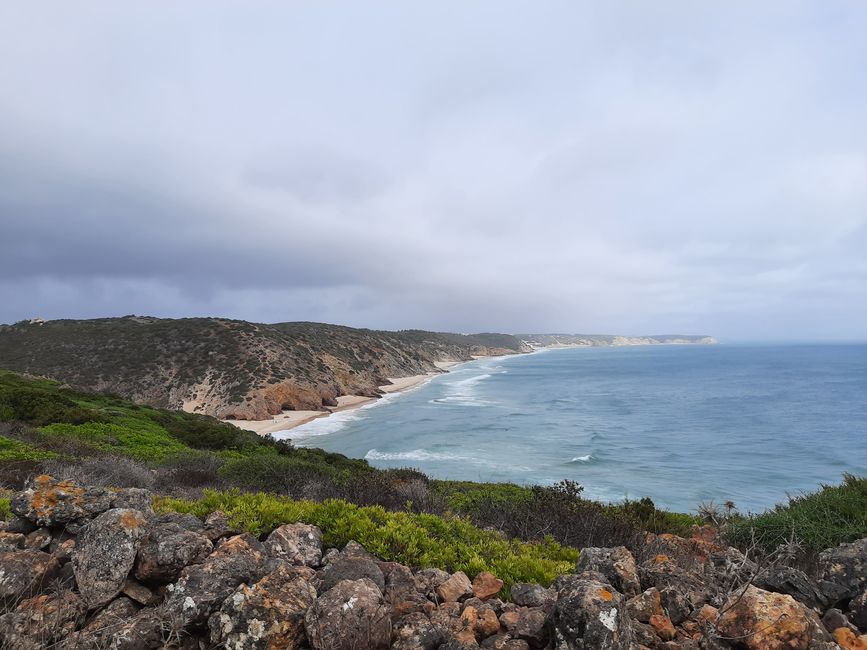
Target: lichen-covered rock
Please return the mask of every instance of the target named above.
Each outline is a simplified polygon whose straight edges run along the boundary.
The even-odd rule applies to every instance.
[[[304,621],[305,614],[316,598],[316,591],[299,572],[286,564],[282,564],[251,587],[243,583],[223,603],[219,611],[213,614],[209,620],[211,642],[229,650],[264,650],[272,648],[294,650],[306,644]]]
[[[554,607],[552,621],[553,625],[554,647],[558,650],[621,650],[629,647],[633,640],[633,633],[623,597],[611,584],[600,580],[600,575],[591,572],[578,575],[561,576],[555,584],[558,590],[558,599]]]
[[[136,510],[148,517],[153,515],[153,494],[148,490],[141,488],[123,488],[112,492],[111,503],[111,508],[123,508]]]
[[[765,572],[760,573],[754,581],[755,586],[768,591],[787,594],[809,607],[819,610],[823,609],[828,605],[827,598],[819,587],[802,571],[787,566],[776,566]]]
[[[66,526],[75,532],[89,519],[111,508],[113,494],[104,487],[81,487],[70,481],[57,481],[47,474],[35,478],[28,488],[13,495],[10,501],[10,507],[13,513],[32,522],[37,526],[51,527],[56,526]]]
[[[826,641],[830,639],[815,613],[789,596],[765,591],[751,585],[735,592],[721,609],[722,613],[716,625],[717,632],[724,639],[737,639],[739,643],[752,650],[807,650],[813,642]]]
[[[273,557],[288,559],[292,564],[316,567],[320,565],[322,557],[322,532],[318,527],[302,523],[291,523],[280,526],[271,533],[264,544]]]
[[[650,617],[648,623],[654,630],[657,636],[664,641],[670,641],[674,640],[676,633],[674,626],[670,618],[664,615],[655,614]]]
[[[448,602],[456,602],[472,595],[472,584],[466,574],[462,571],[458,571],[450,576],[447,580],[441,583],[436,589],[436,594],[441,601]]]
[[[342,553],[320,570],[312,582],[318,593],[322,594],[329,590],[343,580],[353,581],[366,578],[372,581],[382,593],[385,587],[384,576],[377,562],[366,555]]]
[[[158,597],[147,587],[132,578],[127,578],[121,589],[121,593],[127,596],[141,605],[155,605],[158,601]]]
[[[380,566],[384,569],[385,587],[384,596],[392,611],[393,621],[410,613],[424,611],[427,606],[434,606],[422,594],[417,591],[415,579],[409,568],[396,563],[389,563]]]
[[[47,553],[41,551],[25,550],[0,553],[0,600],[11,600],[37,594],[43,591],[48,585],[60,573],[60,566],[56,559]]]
[[[18,550],[24,548],[25,535],[21,533],[0,532],[0,552],[9,552]]]
[[[23,541],[23,547],[32,550],[47,550],[52,540],[52,536],[49,530],[45,528],[39,528],[27,534]]]
[[[837,547],[825,550],[819,555],[819,571],[821,579],[839,586],[844,590],[842,598],[853,598],[861,594],[867,587],[867,537],[848,544],[842,544]]]
[[[628,600],[626,606],[630,616],[634,619],[646,624],[649,623],[650,619],[653,615],[659,615],[663,614],[661,602],[660,593],[656,588],[651,588]]]
[[[417,590],[427,598],[434,600],[437,598],[436,593],[436,588],[451,577],[449,573],[437,568],[427,568],[416,571],[414,576]]]
[[[166,601],[166,608],[170,611],[178,613],[186,625],[204,625],[209,617],[236,588],[242,582],[251,584],[262,578],[267,571],[267,557],[263,547],[259,541],[247,534],[243,534],[225,540],[200,564],[189,565],[183,569],[177,582],[169,586]]]
[[[388,648],[391,637],[391,623],[390,614],[377,585],[366,577],[359,580],[343,580],[318,597],[305,616],[305,627],[312,650],[357,650],[361,648],[376,650]]]
[[[60,594],[42,595],[27,599],[19,603],[15,610],[0,617],[0,647],[18,650],[41,650],[59,642],[71,634],[83,620],[86,609],[80,598],[72,592],[65,592]]]
[[[538,584],[526,583],[514,583],[511,588],[511,599],[513,603],[520,606],[549,608],[553,606],[557,599],[557,591],[554,589],[546,588]]]
[[[582,549],[576,565],[576,574],[588,571],[596,571],[604,575],[619,592],[627,596],[634,596],[640,593],[641,589],[636,562],[629,550],[622,546],[608,548],[601,548],[591,547]]]
[[[844,650],[867,650],[867,635],[858,636],[850,628],[839,628],[833,631],[834,640]]]
[[[220,539],[233,536],[235,532],[229,524],[228,516],[223,512],[218,510],[208,514],[204,521],[204,525],[203,534],[211,541],[215,543]]]
[[[151,582],[166,583],[175,581],[184,567],[202,562],[214,549],[211,541],[199,533],[184,529],[180,525],[172,523],[154,524],[141,542],[135,564],[135,575],[139,580]]]
[[[429,617],[419,612],[413,612],[399,618],[393,625],[391,650],[435,650],[443,641],[443,635],[440,629],[431,622]]]
[[[482,570],[474,579],[472,583],[472,590],[474,597],[484,600],[497,595],[505,583],[489,572]]]
[[[196,532],[200,532],[204,530],[205,526],[204,522],[194,515],[187,513],[170,512],[158,516],[152,521],[152,525],[156,527],[168,524],[177,526],[181,529]]]
[[[540,608],[532,608],[523,607],[501,615],[500,621],[512,637],[521,639],[529,643],[533,647],[542,647],[547,642],[548,636],[546,627],[547,621],[547,616],[544,610]]]
[[[133,566],[140,542],[146,533],[147,522],[141,512],[129,509],[113,509],[100,514],[87,525],[77,539],[72,555],[72,566],[81,595],[88,607],[92,609],[107,603],[119,594],[128,575]]]
[[[859,595],[851,600],[849,608],[849,620],[863,633],[867,633],[867,588]]]

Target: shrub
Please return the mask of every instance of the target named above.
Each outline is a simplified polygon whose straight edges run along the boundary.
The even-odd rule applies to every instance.
[[[11,518],[10,498],[7,494],[6,496],[0,496],[0,520],[6,521]]]
[[[300,521],[318,526],[323,530],[323,541],[327,546],[340,547],[354,539],[372,553],[388,561],[400,562],[414,568],[437,567],[450,571],[463,571],[472,577],[484,570],[490,571],[505,581],[507,587],[516,582],[535,582],[548,585],[559,575],[572,570],[579,554],[576,549],[562,546],[549,537],[536,544],[511,540],[494,531],[480,529],[464,518],[388,511],[380,506],[361,507],[341,500],[328,500],[321,503],[305,500],[297,500],[260,493],[216,492],[207,490],[200,501],[186,501],[169,498],[158,498],[155,505],[158,511],[188,512],[203,517],[217,509],[226,512],[233,526],[259,536],[284,523]]]
[[[38,449],[33,446],[21,441],[3,436],[0,436],[0,462],[17,461],[36,461],[53,457],[57,455],[51,452]]]

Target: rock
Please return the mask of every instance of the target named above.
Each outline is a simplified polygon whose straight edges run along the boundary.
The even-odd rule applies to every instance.
[[[660,598],[661,606],[666,616],[671,619],[674,625],[678,625],[688,618],[694,610],[694,606],[690,598],[675,587],[665,587],[660,590]]]
[[[819,610],[824,609],[828,604],[827,597],[823,594],[818,585],[811,580],[803,571],[784,566],[771,568],[768,572],[760,574],[754,582],[756,586],[767,591],[787,594],[811,608]]]
[[[579,575],[561,576],[554,585],[558,588],[558,599],[555,605],[552,618],[554,639],[554,646],[560,650],[620,650],[629,647],[633,640],[632,629],[621,593],[592,573],[586,573]]]
[[[815,641],[825,641],[829,638],[814,612],[796,601],[791,596],[764,591],[751,585],[744,590],[739,589],[731,595],[725,605],[721,608],[722,614],[717,623],[717,631],[724,638],[734,638],[751,650],[805,650]]]
[[[52,554],[61,564],[65,564],[71,560],[72,554],[76,544],[75,539],[71,539],[64,540],[64,541],[57,545]]]
[[[487,650],[529,650],[529,646],[526,641],[513,639],[508,635],[501,634],[489,638],[482,642],[481,647]]]
[[[306,644],[304,617],[308,609],[316,599],[316,591],[300,573],[287,564],[281,564],[274,571],[255,583],[252,587],[242,584],[223,603],[219,611],[213,614],[209,620],[211,642],[229,650],[252,650],[276,648],[295,650]]]
[[[649,623],[650,619],[653,615],[659,615],[663,614],[659,590],[655,588],[651,588],[628,600],[626,604],[627,610],[630,616],[634,619],[646,624]]]
[[[462,648],[468,648],[477,647],[476,629],[478,625],[478,611],[473,607],[465,607],[461,613],[456,625],[452,628],[453,639],[450,641],[457,641]]]
[[[128,574],[133,566],[140,543],[146,532],[147,521],[139,511],[127,509],[113,509],[100,514],[87,525],[77,539],[72,555],[72,566],[80,592],[87,606],[92,609],[107,603],[119,594]]]
[[[406,567],[395,563],[385,575],[385,586],[384,597],[391,607],[393,620],[401,618],[410,613],[424,611],[426,606],[431,603],[416,589],[416,583],[412,572]]]
[[[121,592],[133,600],[143,605],[153,605],[157,600],[154,593],[142,584],[131,578],[127,578],[122,587]]]
[[[867,650],[867,637],[859,637],[848,628],[842,627],[833,631],[833,636],[835,640],[843,650]]]
[[[177,612],[185,625],[204,625],[212,613],[217,610],[225,599],[243,582],[250,584],[261,579],[266,573],[266,556],[264,548],[260,542],[248,534],[242,534],[230,538],[224,541],[200,564],[189,565],[183,569],[177,582],[169,586],[166,601],[166,608],[172,612]]]
[[[489,572],[482,570],[474,579],[472,583],[472,590],[474,597],[484,600],[497,595],[505,583]]]
[[[271,533],[265,543],[266,548],[271,555],[278,558],[285,558],[294,564],[315,567],[320,565],[322,557],[322,532],[318,527],[302,523],[291,523],[280,526]]]
[[[70,591],[61,594],[43,595],[23,600],[14,611],[0,617],[0,645],[5,648],[20,650],[39,650],[59,642],[74,632],[84,619],[85,606],[79,597]]]
[[[181,529],[193,532],[200,532],[204,530],[205,526],[203,522],[197,517],[191,514],[186,513],[170,512],[159,516],[154,519],[152,524],[155,528],[166,524],[170,524],[177,526]]]
[[[167,583],[176,580],[183,568],[189,565],[200,563],[213,551],[213,544],[201,534],[185,529],[174,523],[163,523],[153,525],[141,543],[135,565],[135,575],[138,580],[160,583]]]
[[[115,491],[112,496],[111,503],[111,508],[123,508],[136,510],[148,517],[153,515],[153,494],[148,490],[140,488],[123,488]]]
[[[628,596],[634,596],[641,592],[640,582],[635,560],[631,553],[623,546],[608,548],[589,547],[582,550],[576,565],[576,574],[588,571],[596,571],[604,575],[619,592]]]
[[[342,553],[338,557],[321,569],[312,582],[318,593],[325,593],[341,581],[353,581],[366,578],[372,581],[381,592],[386,588],[383,574],[377,563],[371,558],[358,554],[347,555]]]
[[[363,557],[375,561],[379,561],[376,557],[365,549],[362,545],[354,540],[350,540],[344,547],[341,553],[347,557]]]
[[[16,515],[15,515],[5,523],[4,532],[13,533],[20,533],[25,535],[31,532],[37,528],[35,524],[26,518]]]
[[[23,542],[23,547],[32,550],[47,550],[52,540],[52,536],[50,532],[47,528],[40,528],[27,534]]]
[[[862,633],[867,631],[867,588],[862,593],[850,602],[849,611],[849,619]]]
[[[322,557],[321,564],[324,565],[328,564],[335,559],[340,555],[340,551],[335,548],[328,548],[324,553]]]
[[[861,594],[867,587],[867,538],[847,544],[842,544],[835,548],[824,550],[819,556],[819,575],[822,580],[835,584],[843,588],[845,594],[842,598],[853,598]]]
[[[634,643],[647,648],[656,648],[660,643],[660,639],[657,635],[653,627],[648,624],[636,620],[632,620],[632,627]]]
[[[441,583],[436,589],[436,593],[439,599],[445,602],[456,602],[473,594],[472,585],[465,573],[458,571],[450,576],[447,580]]]
[[[437,597],[436,592],[437,587],[451,577],[447,572],[437,568],[428,568],[420,570],[415,573],[415,577],[416,587],[418,591],[431,600],[436,600]]]
[[[475,626],[475,630],[477,638],[484,639],[498,633],[500,629],[500,624],[496,612],[492,609],[487,608],[477,609],[477,620]]]
[[[11,552],[24,548],[25,535],[20,533],[0,532],[0,552]]]
[[[514,583],[511,588],[511,599],[516,605],[530,607],[536,607],[551,608],[556,601],[557,597],[556,590],[544,588],[541,585],[528,583]]]
[[[850,627],[851,625],[847,618],[839,609],[831,608],[822,616],[822,622],[826,630],[832,634],[835,630],[841,627]]]
[[[218,510],[211,513],[205,518],[203,533],[210,541],[215,542],[220,539],[232,536],[235,534],[229,524],[228,517],[224,512]]]
[[[140,608],[134,601],[125,596],[120,596],[109,603],[85,624],[80,631],[87,637],[94,637],[107,639],[112,637],[115,631],[136,615]]]
[[[657,636],[664,641],[671,641],[676,637],[676,632],[673,623],[667,616],[655,614],[650,617],[649,624],[654,630]]]
[[[87,520],[111,508],[112,493],[105,488],[97,487],[82,488],[70,481],[57,481],[46,474],[35,478],[32,484],[26,489],[13,495],[10,501],[10,507],[13,513],[39,526],[51,527],[56,526],[78,529]]]
[[[11,600],[38,594],[47,588],[52,580],[57,577],[60,571],[60,565],[54,557],[42,551],[23,550],[0,553],[0,600]]]
[[[432,624],[427,616],[419,612],[412,612],[399,618],[393,625],[391,649],[396,650],[434,650],[439,647],[443,640],[442,630]]]
[[[388,608],[385,604],[380,590],[376,584],[367,578],[356,580],[343,580],[320,596],[308,610],[305,617],[305,627],[312,650],[357,650],[361,648],[372,650],[389,648],[391,636],[391,622]]]
[[[531,647],[541,647],[545,645],[548,639],[548,636],[546,628],[547,618],[545,611],[540,608],[522,608],[518,610],[518,616],[513,627],[509,630],[511,635],[528,642]]]

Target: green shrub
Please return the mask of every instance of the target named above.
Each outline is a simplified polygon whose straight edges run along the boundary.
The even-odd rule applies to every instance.
[[[129,418],[115,418],[114,423],[98,423],[94,422],[77,425],[62,423],[49,425],[41,428],[40,432],[50,435],[76,438],[99,450],[119,453],[143,460],[160,461],[177,454],[190,451],[188,447],[172,437],[161,427],[152,422]]]
[[[791,497],[788,502],[762,514],[746,517],[735,518],[726,523],[725,532],[727,540],[734,545],[745,547],[755,542],[763,551],[772,552],[792,538],[799,542],[805,552],[814,554],[829,547],[867,537],[867,477],[858,477],[846,474],[840,486],[825,486],[819,491]]]
[[[341,500],[328,500],[321,503],[304,500],[297,500],[260,493],[252,494],[206,491],[202,499],[194,502],[162,497],[156,500],[157,510],[187,512],[202,517],[218,509],[226,512],[233,526],[259,536],[284,523],[300,521],[318,526],[323,530],[323,541],[326,546],[339,547],[354,539],[372,553],[385,560],[399,562],[415,568],[436,567],[449,571],[463,571],[472,577],[484,570],[490,571],[505,581],[507,587],[516,582],[535,582],[548,585],[559,575],[572,570],[579,554],[576,549],[562,546],[549,538],[535,544],[507,539],[497,532],[478,528],[463,518],[387,511],[379,506],[360,507]]]
[[[21,441],[0,436],[0,461],[37,461],[56,457],[57,454],[51,452],[38,449]]]
[[[10,499],[7,495],[3,497],[0,497],[0,520],[4,521],[10,519],[11,515],[10,503]]]

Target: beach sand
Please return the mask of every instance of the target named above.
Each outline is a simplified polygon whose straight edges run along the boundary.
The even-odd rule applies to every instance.
[[[322,411],[303,410],[299,411],[286,411],[270,419],[262,420],[222,420],[239,428],[252,431],[262,436],[279,431],[291,429],[321,417],[326,417],[333,413],[354,409],[376,400],[376,398],[352,395],[337,397],[338,406]],[[385,393],[394,393],[404,391],[420,385],[441,374],[432,372],[424,374],[399,378],[388,378],[391,384],[379,387]],[[461,362],[434,362],[438,369],[446,371]]]

